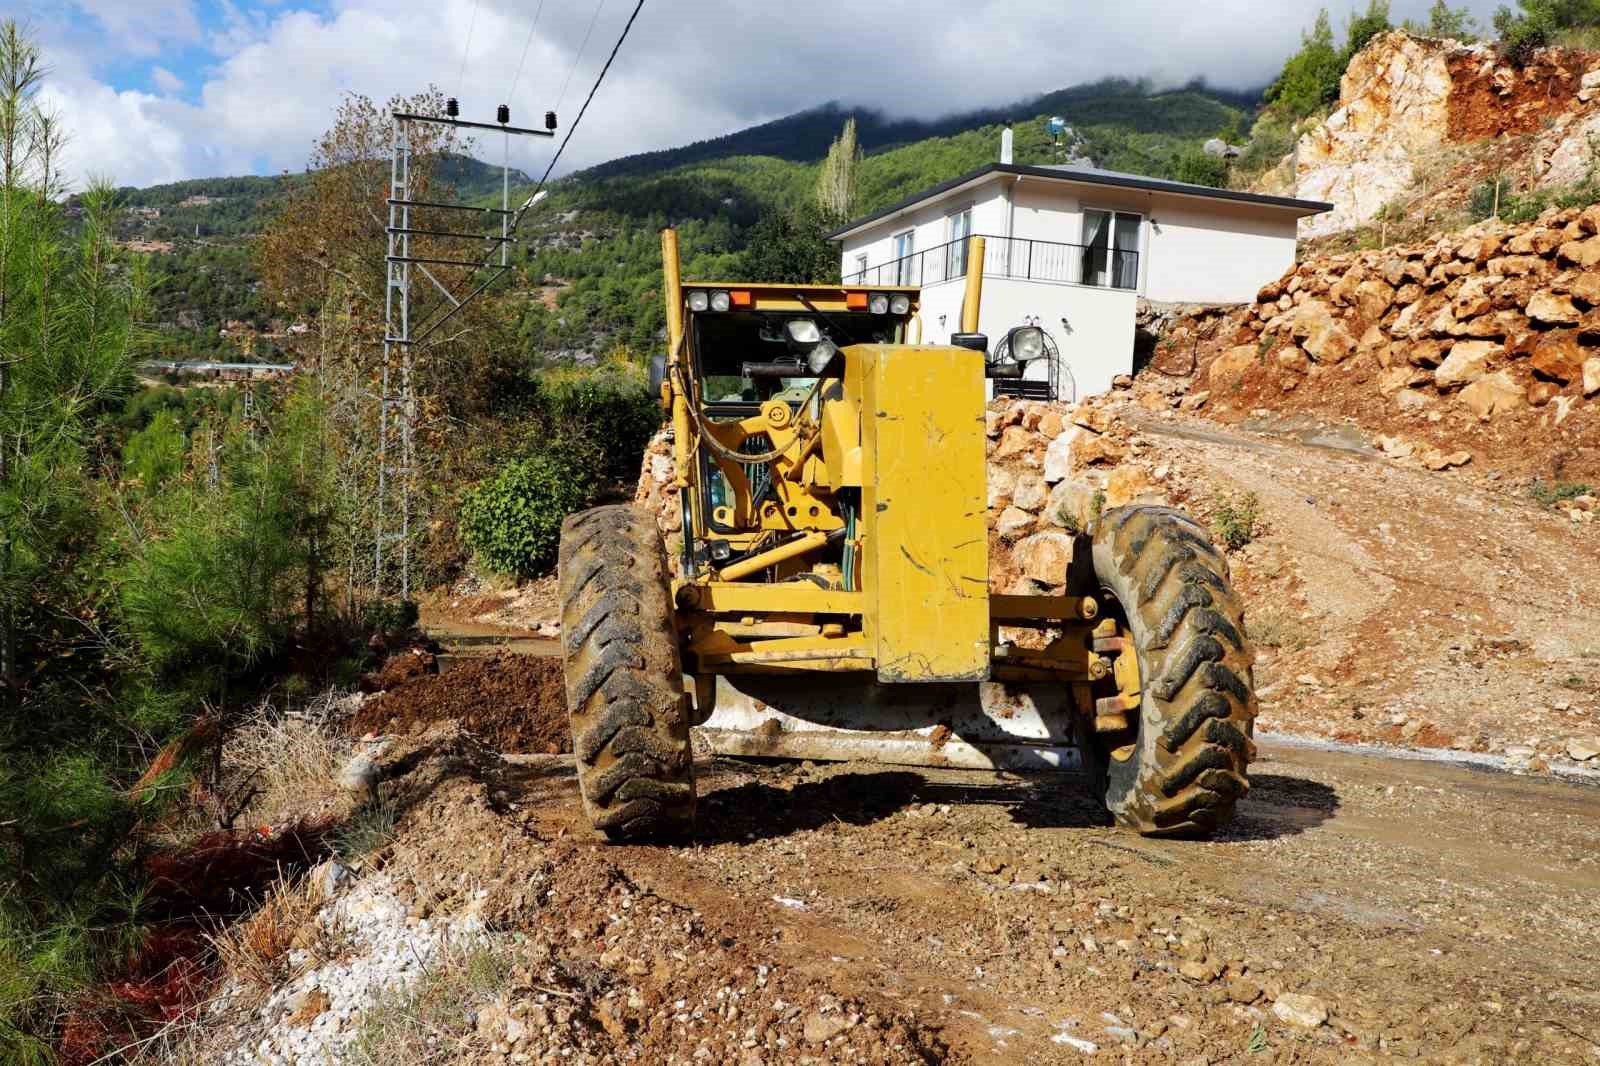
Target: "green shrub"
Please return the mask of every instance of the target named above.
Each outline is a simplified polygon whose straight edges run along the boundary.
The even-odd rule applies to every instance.
[[[1251,543],[1260,532],[1260,501],[1254,492],[1227,494],[1219,491],[1213,499],[1212,531],[1217,540],[1230,551],[1236,551]]]
[[[147,491],[152,491],[182,471],[187,444],[178,415],[169,409],[160,409],[146,427],[132,435],[123,449],[123,463],[126,474],[139,480]]]
[[[657,399],[649,394],[647,379],[642,369],[630,361],[625,350],[595,369],[548,371],[539,379],[536,402],[548,423],[548,432],[564,440],[566,449],[575,452],[597,479],[632,483],[638,476],[642,451],[662,421]]]
[[[1509,178],[1503,176],[1481,183],[1473,189],[1469,202],[1469,214],[1474,222],[1481,221],[1493,217],[1498,209],[1502,210],[1512,205],[1512,185]]]
[[[1211,155],[1200,148],[1189,148],[1178,154],[1171,168],[1173,180],[1199,185],[1221,188],[1227,187],[1228,165],[1221,157]]]
[[[464,538],[485,566],[497,572],[529,577],[545,572],[554,563],[562,521],[568,515],[586,506],[593,498],[597,486],[591,471],[554,447],[546,452],[504,464],[489,478],[467,492],[461,508],[460,523]]]
[[[1591,486],[1586,483],[1560,481],[1548,482],[1537,480],[1530,486],[1529,495],[1544,508],[1553,508],[1556,504],[1588,494],[1593,491]]]

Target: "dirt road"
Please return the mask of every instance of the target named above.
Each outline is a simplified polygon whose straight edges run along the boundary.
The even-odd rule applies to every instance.
[[[592,841],[581,821],[573,780],[547,762],[518,774],[513,801],[545,841],[565,838],[661,897],[696,912],[706,925],[828,982],[838,993],[905,1008],[948,1045],[951,1060],[1002,1063],[1077,1062],[1086,1055],[1135,1062],[1359,1062],[1397,1055],[1432,1062],[1600,1062],[1600,789],[1447,766],[1266,746],[1236,823],[1212,843],[1145,841],[1113,831],[1068,781],[853,765],[807,766],[719,761],[701,764],[701,838],[683,848],[611,847]]]

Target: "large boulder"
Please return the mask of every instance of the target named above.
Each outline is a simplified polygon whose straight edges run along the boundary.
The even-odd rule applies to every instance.
[[[1442,390],[1467,385],[1486,374],[1491,358],[1500,352],[1501,346],[1491,341],[1459,341],[1452,348],[1450,353],[1434,372],[1434,384]]]
[[[1582,390],[1585,397],[1593,396],[1600,392],[1600,357],[1591,357],[1585,361],[1582,367]]]
[[[1070,534],[1054,531],[1048,531],[1033,534],[1018,542],[1013,551],[1013,561],[1023,575],[1044,585],[1058,586],[1064,583],[1073,551],[1073,538]]]
[[[1215,389],[1229,385],[1241,378],[1248,369],[1258,363],[1259,355],[1257,345],[1242,345],[1228,349],[1213,361],[1207,371],[1206,379],[1210,388]]]
[[[1491,374],[1487,374],[1470,384],[1458,394],[1459,400],[1478,417],[1486,420],[1495,415],[1517,410],[1525,405],[1526,398],[1524,389],[1514,381],[1506,371],[1502,370]]]
[[[1552,332],[1543,336],[1535,348],[1528,364],[1537,374],[1565,385],[1581,375],[1586,352],[1578,342],[1576,335],[1570,332]]]
[[[1045,453],[1043,475],[1045,482],[1053,484],[1074,475],[1090,466],[1116,463],[1126,457],[1126,450],[1109,436],[1095,433],[1077,426],[1069,427],[1052,441]]]

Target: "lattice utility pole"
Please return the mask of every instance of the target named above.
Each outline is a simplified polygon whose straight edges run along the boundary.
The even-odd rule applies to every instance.
[[[514,242],[514,223],[529,204],[514,212],[509,203],[510,135],[553,137],[556,124],[555,112],[546,112],[544,129],[510,127],[509,106],[499,105],[497,125],[459,120],[456,101],[451,99],[445,117],[394,112],[386,258],[385,327],[379,398],[378,469],[375,514],[373,595],[384,595],[386,564],[394,543],[398,543],[398,589],[401,599],[411,598],[411,538],[417,463],[415,433],[418,410],[415,389],[415,352],[428,335],[510,268],[509,247]],[[499,132],[505,136],[501,204],[498,209],[455,203],[416,200],[411,191],[411,129],[414,124],[431,124]],[[415,225],[414,209],[434,209],[467,213],[499,222],[499,234],[427,229]],[[493,244],[495,250],[480,261],[413,255],[412,236]],[[443,298],[414,333],[412,326],[412,271],[414,266]],[[443,283],[428,269],[430,265],[470,269],[467,284],[486,269],[490,275],[464,298]]]

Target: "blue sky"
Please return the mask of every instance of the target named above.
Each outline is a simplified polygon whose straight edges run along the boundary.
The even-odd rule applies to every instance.
[[[60,114],[72,137],[65,172],[80,181],[91,173],[136,186],[191,177],[299,170],[344,93],[364,93],[378,100],[436,85],[462,99],[464,114],[489,116],[508,97],[516,117],[529,119],[554,106],[570,121],[633,6],[633,0],[58,0],[7,0],[40,40],[53,73],[43,100]],[[922,117],[1008,102],[1107,75],[1146,76],[1176,84],[1200,74],[1216,85],[1257,86],[1270,79],[1320,5],[1314,0],[1121,0],[1116,4],[1070,0],[815,0],[803,4],[716,0],[650,0],[563,163],[563,169],[707,138],[834,99]],[[525,169],[544,169],[551,145],[519,144],[513,160]],[[1430,0],[1394,0],[1395,19],[1424,12]],[[1487,18],[1493,0],[1469,0],[1467,7]],[[1341,26],[1351,4],[1329,5]]]

